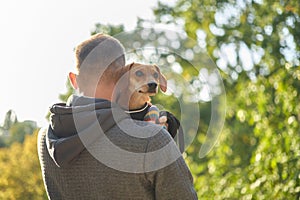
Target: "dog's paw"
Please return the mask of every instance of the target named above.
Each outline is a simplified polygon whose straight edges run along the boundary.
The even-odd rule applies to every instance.
[[[159,111],[157,107],[153,105],[148,109],[148,111],[144,117],[144,121],[150,122],[158,124],[159,122]]]

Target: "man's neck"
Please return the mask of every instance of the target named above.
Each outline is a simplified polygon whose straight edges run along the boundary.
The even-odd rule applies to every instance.
[[[112,99],[113,90],[114,88],[110,86],[105,87],[107,86],[102,87],[104,86],[100,87],[99,86],[96,90],[95,97],[97,98],[101,98],[106,99],[111,101]]]

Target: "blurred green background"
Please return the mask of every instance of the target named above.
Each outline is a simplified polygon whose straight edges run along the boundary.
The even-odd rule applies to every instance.
[[[133,50],[127,60],[150,61],[157,62],[156,55],[160,54],[159,63],[163,72],[171,83],[172,91],[168,94],[159,94],[153,100],[154,104],[159,104],[176,115],[186,127],[185,136],[191,143],[183,154],[194,176],[194,184],[200,199],[300,199],[300,193],[300,72],[300,2],[296,0],[279,1],[263,0],[241,0],[237,1],[225,0],[178,0],[171,4],[159,2],[153,10],[156,17],[153,21],[139,19],[135,31],[124,33],[124,25],[96,24],[91,34],[102,32],[116,36],[124,45],[127,51]],[[17,116],[10,110],[0,128],[0,199],[46,199],[36,148],[37,127],[34,121],[18,121]],[[212,108],[211,102],[220,96],[219,88],[224,87],[226,94],[226,105],[224,100],[216,112],[222,112],[226,109],[225,123],[215,147],[203,158],[199,158],[199,151],[211,122]],[[196,105],[200,112],[196,121],[179,109],[179,100],[187,105]],[[150,52],[150,56],[144,56],[142,47],[148,46],[171,46],[168,52]],[[163,24],[176,29],[178,34],[172,35],[154,28],[156,24]],[[214,66],[218,68],[223,82],[205,81],[202,76],[214,77]],[[67,81],[66,87],[68,91],[64,94],[58,94],[63,102],[73,92]],[[200,95],[208,86],[212,92],[209,97]],[[194,129],[189,129],[196,124],[197,135],[193,134]],[[183,86],[186,81],[190,87]],[[204,67],[209,70],[201,71]],[[150,28],[145,31],[146,26]]]

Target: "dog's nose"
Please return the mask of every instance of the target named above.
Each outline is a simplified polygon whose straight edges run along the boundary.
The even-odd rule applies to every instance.
[[[156,89],[157,85],[158,84],[154,82],[150,82],[149,84],[148,82],[148,86],[150,90],[152,90]]]

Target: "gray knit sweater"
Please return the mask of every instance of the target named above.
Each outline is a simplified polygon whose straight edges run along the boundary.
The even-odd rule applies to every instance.
[[[127,199],[197,199],[196,193],[193,187],[193,181],[189,170],[176,145],[166,130],[157,125],[141,121],[132,120],[120,110],[115,108],[107,100],[98,100],[82,97],[76,97],[68,104],[56,104],[51,109],[52,122],[48,128],[40,131],[38,138],[38,151],[44,183],[49,199],[59,200],[64,199],[80,199],[84,200],[95,199],[114,199],[118,200]],[[85,148],[77,149],[73,146],[81,142]],[[63,161],[66,164],[60,165]]]

